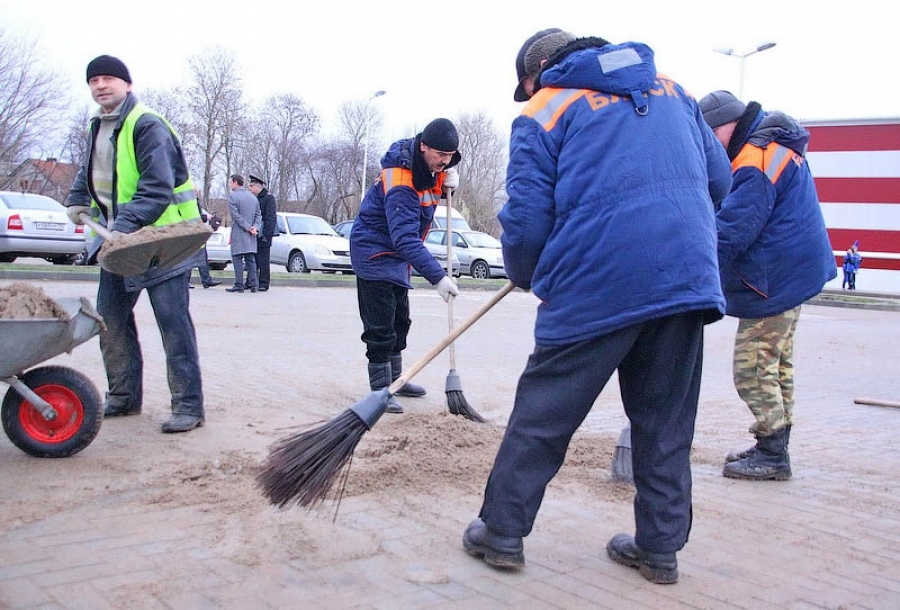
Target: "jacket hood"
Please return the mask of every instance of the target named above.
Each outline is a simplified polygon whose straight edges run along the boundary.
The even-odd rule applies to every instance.
[[[758,125],[748,139],[749,143],[758,146],[764,146],[773,141],[785,146],[801,155],[805,155],[810,135],[807,129],[798,123],[792,118],[778,111],[764,112]]]
[[[644,93],[652,87],[656,78],[656,70],[653,50],[641,43],[629,42],[616,45],[607,43],[601,39],[579,39],[562,49],[551,60],[555,64],[544,70],[540,76],[540,87],[587,89],[628,96],[637,91]]]

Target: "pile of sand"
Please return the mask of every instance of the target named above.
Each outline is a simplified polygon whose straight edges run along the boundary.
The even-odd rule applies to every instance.
[[[106,240],[101,247],[100,254],[106,256],[116,251],[133,247],[140,244],[176,241],[181,237],[199,235],[208,237],[212,232],[209,226],[201,222],[186,221],[164,226],[146,226],[132,233],[116,235],[114,239]]]
[[[48,296],[41,288],[22,282],[16,282],[0,288],[0,319],[41,318],[57,318],[67,322],[71,317],[59,304]]]

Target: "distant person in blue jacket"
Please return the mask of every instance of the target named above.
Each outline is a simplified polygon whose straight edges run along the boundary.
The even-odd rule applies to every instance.
[[[793,420],[794,392],[793,355],[794,337],[802,303],[819,293],[827,282],[837,276],[836,267],[812,176],[805,158],[810,133],[790,117],[779,112],[767,112],[755,101],[746,105],[729,92],[719,90],[699,100],[703,115],[726,151],[733,167],[732,191],[716,210],[720,270],[727,315],[739,318],[734,351],[733,372],[736,389],[756,419],[749,429],[757,443],[747,450],[727,454],[723,473],[726,477],[750,480],[785,480],[792,476],[788,447]]]
[[[574,39],[554,53],[533,79],[525,61],[516,60],[520,88],[531,100],[513,123],[506,186],[509,199],[500,212],[504,264],[511,282],[539,298],[535,330],[535,347],[518,382],[514,406],[486,488],[479,518],[470,523],[463,536],[464,549],[493,567],[514,568],[524,565],[523,540],[531,531],[547,485],[564,462],[569,442],[613,373],[617,370],[623,404],[632,428],[635,535],[621,534],[612,537],[606,549],[613,561],[638,569],[647,580],[663,584],[678,580],[676,553],[686,544],[691,524],[691,450],[701,377],[704,325],[722,318],[725,306],[718,275],[714,205],[727,195],[731,181],[727,158],[703,119],[696,101],[679,84],[657,73],[651,48],[639,43],[612,44],[600,38]],[[528,58],[534,36],[520,50],[519,59]]]
[[[856,290],[856,275],[861,265],[862,258],[858,251],[858,241],[856,241],[847,251],[844,257],[843,266],[843,278],[842,289]]]

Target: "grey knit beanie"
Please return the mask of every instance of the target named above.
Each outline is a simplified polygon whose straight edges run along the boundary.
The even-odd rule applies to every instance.
[[[550,28],[540,31],[529,37],[522,46],[517,56],[516,65],[518,80],[518,84],[514,94],[514,101],[527,101],[529,97],[524,90],[523,81],[526,77],[535,75],[540,72],[542,61],[548,59],[558,50],[575,39],[573,35],[558,28]]]
[[[718,90],[707,95],[700,100],[699,104],[704,120],[710,127],[714,129],[728,123],[739,120],[746,110],[746,105],[729,92],[724,90]]]

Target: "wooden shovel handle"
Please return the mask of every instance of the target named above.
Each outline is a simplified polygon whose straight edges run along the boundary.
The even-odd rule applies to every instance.
[[[79,216],[82,222],[103,238],[107,240],[111,239],[112,234],[107,228],[94,221],[90,216],[82,212]]]

